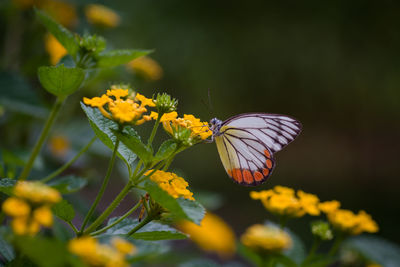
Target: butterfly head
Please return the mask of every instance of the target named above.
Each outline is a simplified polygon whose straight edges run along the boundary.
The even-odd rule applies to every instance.
[[[220,120],[216,118],[214,118],[210,120],[210,129],[213,133],[214,137],[216,134],[217,136],[219,132],[223,122]]]

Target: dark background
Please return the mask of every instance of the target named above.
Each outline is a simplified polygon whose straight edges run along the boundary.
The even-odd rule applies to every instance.
[[[212,192],[220,194],[224,205],[214,212],[221,215],[240,235],[248,225],[262,222],[270,217],[260,203],[249,198],[249,191],[267,189],[279,184],[317,194],[322,201],[336,199],[342,202],[342,207],[356,211],[362,209],[370,213],[380,226],[380,235],[394,242],[400,242],[398,223],[400,208],[399,184],[400,88],[400,5],[394,1],[247,1],[118,1],[101,2],[119,13],[122,19],[122,24],[113,30],[94,29],[80,16],[79,23],[73,30],[82,33],[88,31],[102,35],[107,39],[109,48],[137,48],[156,49],[151,57],[157,60],[164,70],[164,77],[155,83],[135,79],[122,67],[102,73],[96,81],[70,99],[71,103],[58,122],[68,122],[67,115],[85,119],[77,104],[81,97],[100,94],[114,81],[129,82],[147,96],[164,91],[179,99],[179,114],[192,114],[206,120],[216,117],[223,120],[244,112],[269,112],[290,115],[300,120],[304,128],[302,134],[284,150],[276,155],[277,167],[267,183],[255,188],[242,187],[233,183],[225,173],[214,144],[200,144],[179,155],[172,166],[188,181],[193,192]],[[24,11],[25,28],[21,41],[30,40],[22,45],[21,55],[13,69],[30,81],[44,103],[48,105],[54,100],[37,85],[35,73],[38,66],[48,64],[42,41],[44,30],[34,19],[32,13]],[[289,225],[298,228],[308,237],[306,219]],[[1,32],[5,33],[10,14],[2,18]],[[89,2],[75,1],[80,15],[84,4]],[[10,147],[24,145],[10,142],[3,146]],[[21,123],[15,129],[23,128]],[[0,125],[4,131],[6,124]],[[208,95],[210,91],[211,106]]]

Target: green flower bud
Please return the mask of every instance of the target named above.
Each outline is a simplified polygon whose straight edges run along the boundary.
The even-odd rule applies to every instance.
[[[176,110],[178,102],[176,99],[172,98],[171,97],[171,96],[165,93],[160,94],[160,92],[157,96],[155,101],[157,110],[158,110],[158,113],[162,114],[172,112]]]
[[[92,53],[97,54],[105,49],[106,45],[106,41],[103,37],[95,35],[84,35],[80,41],[80,46],[83,53]]]
[[[320,238],[322,240],[329,240],[333,239],[333,234],[331,229],[329,223],[328,223],[324,221],[315,221],[311,223],[311,230],[313,235]]]

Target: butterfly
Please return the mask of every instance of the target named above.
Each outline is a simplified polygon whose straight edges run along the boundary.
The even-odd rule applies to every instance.
[[[274,154],[282,149],[296,138],[301,131],[302,127],[301,123],[295,119],[284,115],[264,113],[245,113],[230,118],[225,121],[214,118],[210,120],[210,129],[212,133],[211,141],[215,140],[222,163],[227,173],[232,180],[240,185],[249,186],[255,186],[265,182],[272,172],[275,166]]]

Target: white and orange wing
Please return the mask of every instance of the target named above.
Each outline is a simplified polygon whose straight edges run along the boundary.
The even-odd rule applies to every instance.
[[[220,157],[225,169],[230,177],[236,182],[242,185],[251,186],[257,185],[263,183],[270,175],[275,165],[274,154],[295,139],[301,130],[301,123],[290,117],[276,114],[256,113],[250,113],[248,114],[242,114],[231,118],[225,121],[220,129],[220,133],[215,139]]]

